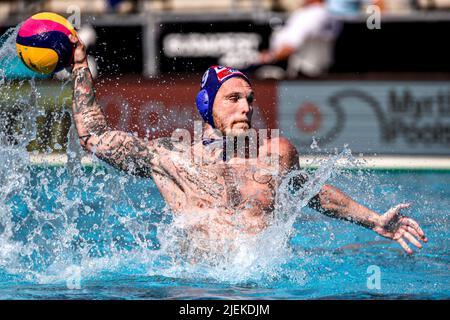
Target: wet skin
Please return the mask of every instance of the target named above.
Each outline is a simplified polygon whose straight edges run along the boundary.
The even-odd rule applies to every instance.
[[[285,138],[261,138],[257,148],[257,154],[228,155],[224,162],[222,143],[205,146],[201,143],[187,145],[165,138],[146,141],[128,133],[110,129],[102,111],[95,99],[93,78],[87,66],[85,47],[77,38],[71,37],[72,41],[77,44],[74,60],[73,72],[73,115],[81,144],[85,149],[111,165],[130,174],[153,179],[167,204],[186,230],[195,237],[216,241],[235,237],[241,234],[253,235],[266,228],[274,211],[277,189],[281,180],[291,171],[299,169],[299,156],[294,146]],[[373,230],[380,235],[397,241],[407,253],[412,253],[406,240],[419,248],[423,247],[419,240],[428,241],[416,221],[399,213],[410,204],[398,204],[381,216],[353,200],[340,190],[330,185],[324,185],[320,191],[310,202],[310,206],[322,213],[336,218],[348,220]],[[213,117],[217,132],[208,124],[204,124],[203,138],[220,139],[220,135],[231,137],[241,137],[251,130],[254,94],[251,86],[242,78],[233,78],[226,81],[218,91],[213,108]],[[304,176],[296,176],[291,183],[299,188],[306,181]]]

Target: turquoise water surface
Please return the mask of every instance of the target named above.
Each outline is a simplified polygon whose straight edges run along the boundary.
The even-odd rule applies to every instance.
[[[38,140],[38,119],[44,117],[42,94],[35,80],[11,82],[7,79],[25,75],[20,68],[15,49],[16,28],[12,28],[0,38],[0,93],[3,107],[0,128],[0,299],[294,299],[339,298],[345,299],[392,298],[450,299],[450,256],[449,245],[450,171],[396,171],[342,170],[335,165],[339,159],[349,160],[354,165],[350,150],[330,156],[330,160],[318,164],[318,169],[307,171],[314,183],[295,193],[282,184],[273,221],[266,231],[254,237],[233,239],[234,251],[220,250],[200,259],[192,253],[183,230],[167,208],[152,181],[125,175],[94,160],[94,166],[84,167],[79,163],[83,154],[73,125],[67,136],[67,147],[64,152],[70,160],[64,166],[34,165],[27,151],[31,142]],[[325,182],[335,185],[363,204],[380,213],[399,203],[412,202],[412,207],[405,212],[420,223],[429,240],[423,249],[407,256],[397,243],[378,236],[373,232],[347,222],[334,220],[304,206]],[[65,83],[51,94],[50,105],[59,106]],[[63,152],[60,143],[52,143],[56,150]],[[13,115],[4,113],[12,107],[17,110]],[[53,150],[40,150],[49,154]]]
[[[248,251],[244,260],[223,260],[215,264],[202,263],[192,264],[176,258],[175,239],[170,233],[172,219],[152,181],[123,175],[112,168],[69,166],[63,167],[24,165],[17,181],[8,180],[9,172],[3,172],[0,229],[0,299],[231,299],[398,298],[441,299],[450,297],[450,260],[449,243],[450,171],[341,171],[327,181],[341,188],[354,198],[380,213],[401,202],[413,202],[413,207],[404,213],[419,221],[430,241],[413,255],[404,254],[399,245],[359,226],[326,217],[308,208],[301,209],[291,229],[282,231],[289,234],[289,241],[285,248],[273,251],[270,237],[259,242],[258,252]],[[376,266],[380,272],[380,288],[368,287],[369,266]]]

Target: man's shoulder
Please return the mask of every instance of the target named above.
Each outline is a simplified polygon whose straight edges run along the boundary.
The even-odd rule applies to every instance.
[[[279,160],[279,165],[283,168],[282,172],[288,172],[293,169],[297,169],[298,167],[299,158],[297,150],[290,140],[284,137],[276,137],[272,138],[264,139],[264,141],[260,147],[259,154],[276,154]]]
[[[265,151],[269,151],[269,153],[276,153],[280,155],[281,156],[285,156],[291,154],[296,154],[298,153],[296,148],[295,147],[289,139],[285,137],[275,137],[273,138],[268,138],[264,139],[260,147],[260,150]]]

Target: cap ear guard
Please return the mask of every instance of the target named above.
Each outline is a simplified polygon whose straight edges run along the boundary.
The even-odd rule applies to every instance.
[[[210,101],[208,93],[206,89],[201,89],[198,93],[196,97],[196,102],[197,108],[204,121],[208,123],[214,128],[214,124],[211,110],[210,109]]]

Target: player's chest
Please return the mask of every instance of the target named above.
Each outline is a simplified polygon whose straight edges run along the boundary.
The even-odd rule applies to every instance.
[[[228,203],[230,202],[235,206],[240,206],[249,200],[261,202],[271,201],[274,195],[274,191],[277,184],[278,175],[268,167],[249,165],[217,164],[210,166],[203,166],[200,168],[201,174],[197,179],[205,179],[201,177],[208,177],[206,184],[209,182],[214,189],[214,185],[221,190],[221,198]]]

